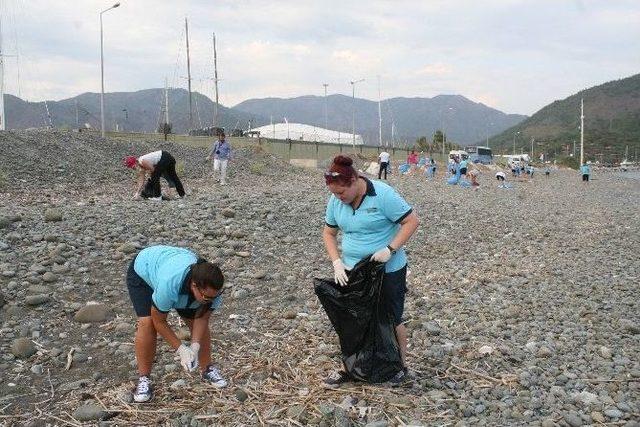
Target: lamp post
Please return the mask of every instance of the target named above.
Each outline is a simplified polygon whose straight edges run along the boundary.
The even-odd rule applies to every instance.
[[[516,153],[516,135],[520,134],[520,131],[514,133],[513,142],[513,155],[517,154]]]
[[[353,102],[352,121],[352,130],[353,130],[352,134],[353,142],[352,141],[354,152],[355,150],[355,84],[359,83],[364,81],[364,79],[359,79],[361,80],[353,81],[349,81],[352,86],[352,98]]]
[[[325,129],[328,129],[328,115],[327,96],[327,91],[328,83],[323,83],[324,91],[324,107]]]
[[[114,9],[120,6],[119,1],[112,6],[100,12],[100,48],[101,70],[101,96],[100,100],[101,108],[101,137],[104,138],[105,136],[104,105],[104,69],[103,46],[103,20],[102,15],[106,12],[110,10]]]

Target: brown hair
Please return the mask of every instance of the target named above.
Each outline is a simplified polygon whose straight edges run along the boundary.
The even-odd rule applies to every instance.
[[[211,288],[219,290],[224,286],[224,275],[217,265],[200,258],[198,262],[191,267],[191,280],[200,288]]]
[[[358,177],[359,175],[357,171],[353,166],[353,159],[347,156],[341,155],[337,155],[333,160],[329,169],[325,174],[325,180],[327,184],[334,183],[338,183],[345,186],[350,186],[353,179]]]

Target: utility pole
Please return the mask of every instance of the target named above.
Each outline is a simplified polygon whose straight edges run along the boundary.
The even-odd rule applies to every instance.
[[[187,66],[187,75],[189,98],[189,125],[190,129],[193,129],[193,118],[192,97],[191,84],[190,61],[189,43],[188,26],[188,22],[185,16],[185,24],[186,44]]]
[[[380,81],[380,77],[378,74],[377,78],[378,82],[378,93],[379,97],[378,101],[379,131],[379,146],[382,146],[382,127],[381,106],[381,94]]]
[[[165,80],[164,101],[164,111],[165,126],[169,124],[169,112],[168,91],[168,80],[165,76]]]
[[[324,91],[324,107],[325,129],[328,129],[328,114],[327,95],[327,91],[328,83],[323,83]]]
[[[349,81],[352,86],[352,99],[353,103],[352,114],[352,131],[353,129],[352,136],[353,140],[352,144],[355,153],[355,99],[355,84],[359,83],[364,81],[364,79],[359,79],[361,80],[353,81]]]
[[[584,110],[583,99],[581,99],[581,129],[580,150],[580,165],[584,165]]]
[[[214,129],[217,126],[218,122],[217,118],[218,116],[219,94],[218,89],[218,82],[217,61],[217,57],[216,40],[215,33],[213,33],[213,40],[214,62],[214,72],[215,94],[215,101],[214,110],[213,125]]]

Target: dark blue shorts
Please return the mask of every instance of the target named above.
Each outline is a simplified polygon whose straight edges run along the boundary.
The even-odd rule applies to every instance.
[[[382,290],[382,303],[388,311],[392,312],[394,320],[394,324],[397,326],[402,323],[402,317],[404,310],[405,297],[407,290],[406,282],[407,272],[407,264],[404,267],[396,271],[384,274]]]
[[[128,269],[126,279],[128,291],[137,317],[146,317],[151,316],[151,308],[153,304],[152,297],[153,293],[153,289],[135,272],[134,268],[135,258],[131,262]],[[183,319],[193,319],[202,316],[207,310],[211,309],[212,303],[210,302],[200,306],[199,308],[192,308],[176,309],[176,311]]]

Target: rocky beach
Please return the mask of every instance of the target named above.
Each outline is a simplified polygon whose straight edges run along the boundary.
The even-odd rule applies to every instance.
[[[409,335],[409,365],[416,377],[399,388],[352,383],[333,391],[322,388],[322,378],[340,367],[338,340],[312,289],[314,277],[331,277],[333,272],[320,237],[328,194],[320,171],[297,168],[258,148],[238,149],[229,168],[229,185],[214,183],[204,149],[147,141],[125,142],[62,131],[0,132],[0,426],[81,425],[122,426],[138,425],[203,426],[213,425],[416,426],[572,426],[595,425],[640,426],[640,260],[640,181],[609,172],[595,171],[591,182],[583,185],[576,171],[554,170],[548,178],[537,172],[531,181],[512,182],[513,189],[498,189],[492,172],[481,174],[479,191],[447,185],[441,177],[429,182],[422,176],[391,176],[389,181],[414,208],[422,224],[407,246],[410,272],[405,313]],[[161,339],[152,376],[156,394],[151,404],[131,404],[136,375],[133,345],[135,318],[125,284],[126,267],[139,249],[155,244],[186,246],[220,265],[227,279],[223,307],[211,316],[214,360],[231,384],[221,391],[204,385],[198,375],[185,373]],[[188,196],[184,199],[161,202],[131,200],[134,175],[121,164],[123,156],[143,154],[161,148],[175,155]],[[169,321],[188,335],[175,314]]]

